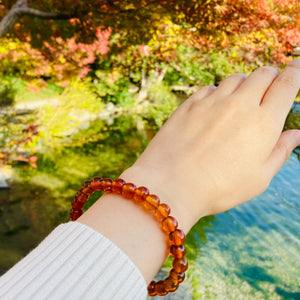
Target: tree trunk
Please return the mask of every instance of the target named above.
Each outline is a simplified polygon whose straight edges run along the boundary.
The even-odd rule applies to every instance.
[[[25,15],[29,15],[35,17],[37,17],[43,19],[69,19],[75,16],[57,13],[51,13],[40,11],[39,10],[27,7],[28,3],[28,0],[18,0],[17,2],[10,10],[0,23],[0,38],[5,36],[6,34],[10,32],[13,27],[18,20]]]

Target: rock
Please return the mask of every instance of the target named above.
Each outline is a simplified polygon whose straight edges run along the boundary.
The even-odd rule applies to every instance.
[[[9,173],[7,168],[0,168],[0,189],[8,189],[9,187],[8,183],[7,185],[7,179],[8,181],[11,177],[11,175]]]

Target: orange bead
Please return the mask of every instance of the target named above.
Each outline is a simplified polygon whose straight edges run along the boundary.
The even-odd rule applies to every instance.
[[[169,234],[169,238],[170,242],[174,245],[182,245],[184,243],[185,239],[185,235],[183,231],[179,229],[176,229],[176,230],[172,232]]]
[[[185,272],[188,268],[188,263],[187,259],[183,257],[183,258],[178,259],[174,259],[173,262],[173,268],[177,273],[181,273]]]
[[[83,185],[82,184],[81,192],[85,194],[89,195],[94,192],[93,191],[93,190],[90,185],[91,185],[91,181],[85,181]]]
[[[83,205],[84,207],[84,202],[82,202],[76,201],[76,199],[75,197],[72,201],[72,208],[77,211],[82,209]]]
[[[167,293],[166,289],[165,291],[164,283],[163,281],[159,281],[157,282],[156,282],[155,286],[155,290],[157,294],[157,295],[162,296],[166,295]]]
[[[125,181],[124,180],[119,178],[119,179],[114,180],[112,183],[112,192],[114,193],[121,194],[122,192],[123,187],[125,183]]]
[[[85,203],[85,202],[88,200],[89,196],[85,194],[80,191],[78,191],[75,196],[76,201]]]
[[[133,199],[135,202],[139,204],[144,202],[145,200],[145,198],[148,194],[149,196],[149,191],[146,187],[140,186],[142,187],[138,187],[135,191],[135,195],[134,193]]]
[[[151,195],[146,196],[144,204],[144,207],[149,211],[155,211],[155,209],[157,209],[160,203],[160,200],[158,196],[154,195],[151,194]]]
[[[104,179],[102,184],[102,188],[104,192],[111,192],[112,190],[112,180],[108,178],[106,179]]]
[[[102,188],[103,178],[99,177],[96,177],[91,180],[91,186],[90,184],[91,188],[95,191],[99,191],[103,189]]]
[[[178,259],[183,258],[186,252],[186,250],[184,246],[182,245],[177,246],[173,245],[171,245],[170,250],[170,254],[174,257]]]
[[[174,283],[170,277],[169,277],[165,279],[164,282],[164,286],[166,291],[168,292],[172,292],[176,291],[179,285],[177,284],[179,283]]]
[[[162,220],[169,216],[170,212],[171,211],[169,206],[167,204],[163,203],[159,205],[155,212],[155,215],[157,219]]]
[[[184,272],[182,273],[178,273],[173,269],[172,268],[169,274],[170,279],[175,283],[177,284],[182,282],[182,280],[183,282],[185,278],[185,274]]]
[[[71,220],[73,220],[73,221],[77,219],[83,214],[82,210],[77,210],[79,211],[72,209],[71,208],[70,215]]]
[[[132,183],[127,183],[125,184],[124,184],[122,192],[122,196],[128,199],[132,199],[135,193],[136,186]]]
[[[169,233],[175,230],[176,230],[177,226],[178,226],[178,222],[177,221],[174,217],[170,216],[168,217],[161,222],[161,226],[162,230],[166,232],[167,233]]]
[[[148,285],[147,290],[148,290],[148,294],[149,296],[153,296],[157,295],[156,291],[155,290],[155,284],[157,284],[153,281],[150,281],[152,282]]]

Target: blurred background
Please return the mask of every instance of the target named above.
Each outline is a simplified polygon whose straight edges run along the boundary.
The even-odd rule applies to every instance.
[[[134,162],[157,131],[175,109],[194,92],[206,85],[218,85],[221,80],[236,72],[248,74],[264,64],[281,69],[290,61],[300,55],[300,5],[298,0],[202,0],[160,0],[94,0],[90,1],[68,0],[0,0],[0,274],[2,274],[36,246],[56,225],[67,221],[72,199],[82,182],[95,176],[116,177]],[[297,148],[264,194],[243,205],[222,214],[201,219],[188,236],[187,245],[190,270],[182,287],[167,299],[300,299],[300,152]],[[286,121],[285,129],[300,128],[300,99],[297,98]]]

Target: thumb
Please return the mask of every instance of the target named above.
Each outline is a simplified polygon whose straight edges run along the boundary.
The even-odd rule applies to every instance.
[[[292,151],[299,145],[300,145],[300,130],[296,129],[286,131],[282,132],[276,145],[271,153],[271,154],[265,164],[265,168],[267,173],[268,178],[272,178],[280,169],[285,162],[289,157]]]

